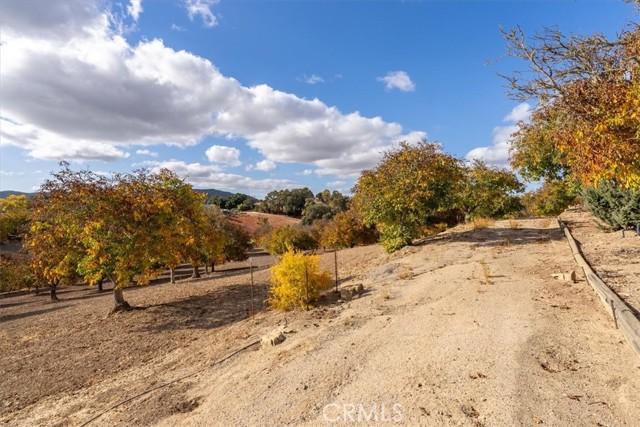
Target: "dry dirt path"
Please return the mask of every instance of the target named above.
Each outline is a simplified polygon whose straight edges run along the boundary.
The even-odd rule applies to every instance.
[[[391,262],[372,271],[364,282],[370,293],[318,319],[301,319],[289,324],[288,339],[278,347],[250,353],[200,377],[188,394],[201,399],[200,407],[188,414],[179,414],[165,420],[162,425],[443,425],[573,425],[636,426],[640,417],[640,362],[624,343],[583,279],[575,284],[550,280],[551,273],[574,268],[572,256],[555,225],[547,221],[524,221],[519,229],[499,228],[458,235],[450,239],[432,241],[379,261]]]
[[[387,256],[377,246],[340,252],[340,272],[351,283],[364,283],[367,292],[358,299],[342,304],[329,303],[305,313],[266,313],[217,328],[194,331],[193,341],[159,352],[146,363],[132,366],[95,384],[68,392],[54,394],[10,415],[10,425],[78,425],[102,410],[149,387],[195,371],[286,323],[286,340],[278,346],[245,351],[217,366],[208,367],[189,379],[146,395],[100,417],[92,425],[230,426],[333,425],[425,426],[454,425],[484,426],[540,425],[563,426],[637,426],[640,419],[640,361],[629,348],[582,277],[576,284],[551,280],[551,274],[575,269],[572,255],[556,224],[549,220],[527,220],[516,223],[500,222],[489,229],[464,232],[457,230]],[[333,258],[328,254],[322,262],[330,266]]]

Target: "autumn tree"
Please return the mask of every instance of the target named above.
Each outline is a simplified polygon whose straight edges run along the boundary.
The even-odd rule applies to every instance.
[[[465,176],[459,196],[459,205],[467,217],[472,218],[478,217],[491,218],[503,217],[509,214],[518,212],[522,207],[518,195],[524,191],[524,186],[518,179],[514,173],[505,169],[489,166],[478,160],[474,160],[471,164],[464,168]]]
[[[172,172],[165,170],[155,173],[145,170],[137,171],[131,174],[115,174],[109,179],[88,171],[74,172],[64,162],[61,170],[43,184],[34,203],[32,222],[26,245],[32,257],[36,275],[51,284],[52,299],[56,299],[55,290],[59,284],[74,284],[81,278],[91,285],[99,283],[106,277],[114,284],[115,309],[129,308],[122,291],[132,283],[147,284],[173,257],[191,259],[207,248],[200,238],[202,230],[202,198]]]
[[[259,245],[272,255],[281,255],[290,250],[303,251],[308,250],[317,249],[318,243],[311,234],[298,227],[287,225],[274,227],[268,233],[260,238]]]
[[[354,210],[347,210],[349,211],[339,213],[329,222],[322,227],[320,235],[320,245],[325,248],[350,248],[359,245],[363,245],[375,243],[378,238],[378,234],[374,226],[366,226],[360,218],[358,213]]]
[[[233,223],[225,219],[222,229],[225,237],[225,243],[223,249],[224,257],[226,261],[242,261],[248,259],[248,253],[253,247],[251,235],[244,227]]]
[[[214,207],[205,210],[203,206],[205,195],[196,191],[190,186],[170,171],[163,170],[157,173],[158,180],[155,197],[164,200],[161,204],[162,210],[161,214],[164,218],[164,226],[157,230],[157,235],[164,235],[160,238],[164,242],[164,249],[161,253],[160,262],[170,268],[170,283],[175,283],[175,268],[186,260],[192,264],[192,277],[199,277],[199,266],[203,263],[208,263],[210,258],[219,258],[224,242],[217,220],[213,221],[207,211],[220,210]]]
[[[6,241],[11,237],[20,237],[27,231],[29,219],[29,203],[25,195],[10,195],[0,200],[0,244]]]
[[[438,144],[423,141],[414,145],[402,141],[399,148],[388,151],[376,168],[363,172],[356,184],[352,203],[358,211],[365,225],[376,225],[381,234],[380,240],[387,251],[392,252],[411,243],[412,239],[417,237],[420,226],[428,224],[431,216],[454,206],[462,181],[463,175],[460,161],[442,151]]]
[[[0,292],[30,288],[34,285],[36,279],[33,273],[28,256],[24,254],[19,253],[17,254],[0,254]]]
[[[519,27],[504,33],[511,56],[522,59],[529,65],[527,69],[506,77],[509,83],[511,97],[520,100],[534,99],[538,104],[529,122],[521,122],[513,143],[513,165],[527,177],[551,179],[571,179],[587,186],[597,186],[600,181],[615,180],[620,187],[635,188],[640,186],[640,60],[640,26],[631,23],[613,41],[600,34],[589,36],[566,35],[555,29],[548,29],[528,40]]]
[[[522,203],[527,214],[537,216],[556,216],[560,214],[571,205],[577,202],[581,190],[577,184],[570,181],[562,180],[549,180],[543,182],[542,186],[523,195],[522,199]]]
[[[103,177],[88,171],[73,172],[67,163],[61,163],[62,169],[41,185],[39,193],[32,203],[30,230],[25,239],[24,246],[30,255],[32,267],[37,281],[50,286],[51,300],[57,301],[56,289],[60,285],[73,285],[80,279],[79,265],[86,253],[86,248],[79,237],[90,231],[90,221],[98,216],[100,202],[109,188],[107,180]]]

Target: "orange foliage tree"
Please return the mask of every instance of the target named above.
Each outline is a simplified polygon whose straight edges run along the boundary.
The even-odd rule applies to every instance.
[[[640,27],[636,24],[626,29],[613,41],[600,34],[584,37],[573,35],[567,36],[556,30],[547,30],[528,41],[519,28],[505,33],[511,55],[525,60],[530,66],[528,70],[506,77],[511,85],[511,96],[518,100],[534,99],[539,103],[529,122],[521,122],[513,144],[513,165],[527,177],[535,179],[544,178],[548,180],[570,178],[584,185],[593,186],[602,181],[614,180],[623,188],[640,188],[640,60]]]

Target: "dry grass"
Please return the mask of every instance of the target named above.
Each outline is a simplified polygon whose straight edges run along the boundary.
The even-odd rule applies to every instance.
[[[488,218],[474,218],[471,223],[471,228],[474,230],[479,230],[488,228],[496,222],[492,219]]]
[[[403,265],[403,269],[399,272],[398,277],[403,280],[407,280],[412,279],[415,275],[413,271],[413,268],[410,266]]]

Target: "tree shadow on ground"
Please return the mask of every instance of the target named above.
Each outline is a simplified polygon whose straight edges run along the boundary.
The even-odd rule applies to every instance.
[[[146,307],[146,313],[153,315],[148,323],[142,325],[135,330],[142,332],[160,333],[170,330],[195,329],[206,330],[218,328],[247,318],[251,315],[252,309],[254,314],[266,309],[267,285],[258,284],[253,287],[253,305],[252,301],[252,292],[250,284],[240,284],[216,288],[204,295],[192,296],[184,299]]]
[[[422,239],[415,243],[415,246],[422,246],[441,241],[452,241],[473,243],[475,247],[492,247],[516,245],[523,245],[535,243],[546,243],[552,241],[559,241],[564,238],[564,234],[560,229],[534,228],[487,228],[460,232],[454,232]]]
[[[55,305],[45,309],[36,310],[14,314],[6,315],[0,315],[0,323],[6,322],[10,321],[43,314],[63,309],[69,307],[69,305]]]

